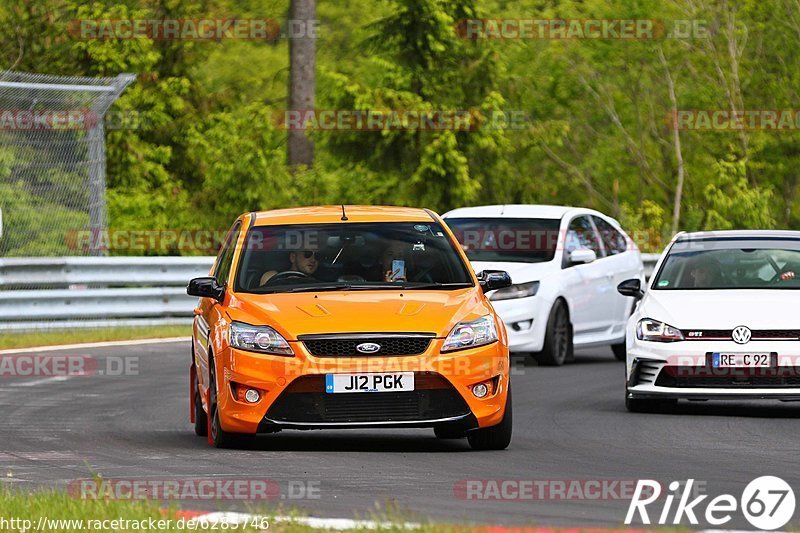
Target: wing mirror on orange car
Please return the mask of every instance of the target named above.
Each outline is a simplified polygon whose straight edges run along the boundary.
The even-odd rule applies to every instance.
[[[483,270],[477,276],[484,293],[491,291],[508,287],[512,285],[512,281],[510,276],[507,272],[498,270]]]
[[[219,285],[215,277],[199,277],[190,280],[186,291],[188,295],[204,298],[211,298],[221,302],[224,298],[225,290],[224,286]]]

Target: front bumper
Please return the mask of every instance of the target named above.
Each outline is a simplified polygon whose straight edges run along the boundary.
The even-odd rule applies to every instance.
[[[482,347],[445,354],[438,353],[444,339],[433,339],[425,354],[413,356],[376,357],[316,357],[310,354],[302,342],[291,342],[295,357],[286,357],[263,355],[226,347],[218,358],[218,371],[224,377],[220,380],[219,407],[220,423],[224,430],[237,433],[273,432],[282,429],[358,428],[373,427],[447,427],[464,430],[496,425],[502,420],[508,388],[508,353],[503,344],[498,342]],[[415,372],[415,391],[342,394],[328,394],[324,392],[325,374],[337,373],[399,372]],[[260,401],[253,404],[237,401],[232,390],[240,386],[258,389],[261,393]],[[470,392],[473,385],[491,379],[496,383],[494,393],[479,399]]]
[[[731,341],[683,341],[671,343],[660,343],[634,340],[629,346],[626,367],[626,396],[632,399],[657,399],[678,398],[700,400],[723,399],[761,399],[800,400],[800,341],[754,341],[742,346]],[[772,353],[774,367],[769,368],[753,369],[735,368],[713,368],[710,355],[715,352],[724,353]]]
[[[536,352],[541,351],[543,347],[547,324],[552,303],[544,300],[540,295],[530,297],[496,301],[491,301],[495,310],[506,325],[510,352]]]

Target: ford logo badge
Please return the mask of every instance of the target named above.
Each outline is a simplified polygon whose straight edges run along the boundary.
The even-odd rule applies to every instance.
[[[366,342],[368,343],[362,343],[356,346],[356,350],[360,353],[369,354],[378,352],[381,348],[381,345],[376,343]]]

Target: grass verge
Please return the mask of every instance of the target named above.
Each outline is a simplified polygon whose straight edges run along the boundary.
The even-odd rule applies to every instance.
[[[0,337],[0,349],[10,349],[67,344],[157,338],[191,336],[191,325],[165,325],[163,326],[135,327],[93,328],[55,331],[35,331],[12,333],[3,333]]]
[[[0,489],[0,532],[40,531],[57,532],[94,531],[164,531],[168,532],[211,531],[227,531],[248,532],[263,531],[300,532],[321,531],[295,520],[303,520],[297,512],[281,513],[282,519],[276,521],[274,513],[251,510],[247,512],[260,516],[251,523],[205,525],[188,523],[190,519],[174,503],[165,508],[160,502],[148,500],[81,499],[72,497],[66,492],[47,490],[32,492],[13,490],[7,486]],[[409,529],[395,516],[388,518],[384,515],[377,520],[380,524],[379,531],[386,532],[398,531],[426,533],[435,531],[456,532],[466,530],[459,527],[427,524]],[[343,529],[338,531],[371,531],[366,527]],[[191,500],[182,504],[191,509]]]

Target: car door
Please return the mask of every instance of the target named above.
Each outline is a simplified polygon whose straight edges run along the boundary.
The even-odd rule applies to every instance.
[[[201,298],[195,311],[195,318],[193,328],[193,337],[195,357],[195,363],[201,395],[205,399],[209,380],[209,367],[208,362],[212,331],[212,325],[220,320],[223,312],[221,304],[212,298]],[[232,264],[241,228],[241,222],[237,221],[229,232],[221,248],[212,274],[220,285],[225,286],[230,278]]]
[[[613,277],[612,284],[614,288],[624,280],[641,277],[641,262],[640,255],[634,246],[630,245],[623,233],[602,217],[592,215],[593,220],[606,250],[607,256],[604,260],[607,271]],[[623,296],[614,290],[610,296],[609,309],[613,309],[613,328],[612,335],[623,335],[634,303],[633,299]]]
[[[575,343],[598,341],[608,334],[614,322],[614,318],[608,307],[614,291],[613,278],[607,269],[605,258],[605,248],[589,215],[578,215],[569,222],[566,233],[562,271],[564,278],[564,291],[570,305]],[[572,264],[569,260],[570,253],[580,248],[588,248],[595,252],[597,259],[593,262],[585,264]]]

